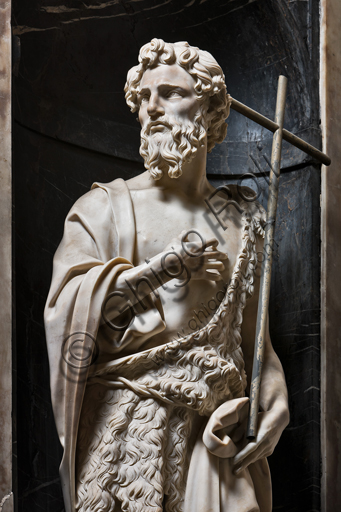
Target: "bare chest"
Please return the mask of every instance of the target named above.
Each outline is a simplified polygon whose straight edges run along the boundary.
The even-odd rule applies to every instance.
[[[174,335],[185,325],[194,325],[195,313],[199,314],[200,322],[206,322],[211,318],[208,314],[200,313],[213,304],[218,304],[217,297],[221,301],[226,286],[229,282],[242,246],[242,221],[240,215],[230,210],[225,211],[222,218],[226,226],[225,231],[218,221],[210,211],[204,200],[189,204],[177,199],[169,201],[164,198],[160,199],[155,191],[131,191],[134,209],[136,225],[136,238],[134,264],[139,265],[159,254],[164,252],[167,246],[184,231],[190,233],[189,240],[204,244],[213,238],[217,240],[217,248],[229,257],[224,261],[225,269],[221,271],[222,281],[216,281],[208,279],[190,279],[184,287],[179,280],[174,279],[158,289],[162,301],[166,325],[166,329],[150,343],[162,344]]]
[[[226,227],[225,231],[209,209],[204,200],[194,205],[186,205],[179,201],[167,201],[161,200],[145,191],[132,192],[136,226],[136,245],[134,263],[138,265],[164,251],[169,243],[184,231],[189,233],[189,239],[203,245],[210,239],[215,238],[218,242],[218,249],[229,256],[228,275],[232,271],[241,248],[242,236],[242,223],[240,215],[231,210],[223,212],[221,219]]]

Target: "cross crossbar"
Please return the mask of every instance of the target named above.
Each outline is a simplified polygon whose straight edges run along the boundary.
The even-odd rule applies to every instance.
[[[327,155],[287,130],[283,128],[282,133],[282,138],[319,161],[324,165],[329,166],[332,160]],[[233,98],[231,98],[232,100],[231,108],[274,133],[279,128],[278,124]]]

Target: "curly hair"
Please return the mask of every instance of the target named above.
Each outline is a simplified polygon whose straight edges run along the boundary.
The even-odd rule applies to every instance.
[[[225,78],[222,69],[210,53],[191,46],[186,42],[166,43],[161,39],[154,38],[140,49],[138,65],[130,69],[127,75],[127,81],[124,88],[126,101],[132,112],[138,111],[139,107],[137,98],[142,78],[145,71],[160,64],[168,65],[177,64],[187,71],[195,81],[195,87],[196,97],[202,105],[206,106],[207,136],[207,151],[210,152],[214,147],[216,143],[221,143],[226,135],[227,125],[225,121],[230,112],[231,98],[226,92]]]

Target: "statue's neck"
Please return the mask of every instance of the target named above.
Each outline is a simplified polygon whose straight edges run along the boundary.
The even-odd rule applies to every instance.
[[[210,187],[206,175],[206,168],[207,150],[205,146],[199,148],[196,155],[191,162],[184,164],[182,175],[178,178],[170,178],[166,172],[164,175],[159,181],[155,182],[155,186],[161,187],[175,194],[188,196],[189,199],[199,199],[207,196],[207,192]]]

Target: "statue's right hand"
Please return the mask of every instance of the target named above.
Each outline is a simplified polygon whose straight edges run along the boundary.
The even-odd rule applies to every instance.
[[[179,276],[180,281],[192,279],[199,280],[203,280],[222,281],[222,273],[225,269],[224,261],[228,259],[228,255],[216,249],[219,243],[217,239],[213,238],[206,241],[201,238],[199,242],[190,242],[188,239],[188,232],[184,231],[171,241],[164,250],[168,255],[167,259],[170,266],[178,264],[180,257],[183,262],[184,270],[183,275]]]

